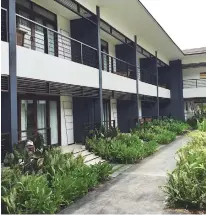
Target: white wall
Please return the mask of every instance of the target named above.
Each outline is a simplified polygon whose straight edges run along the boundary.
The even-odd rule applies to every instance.
[[[135,93],[136,91],[136,81],[128,78],[111,73],[104,71],[102,71],[102,85],[103,89],[105,89],[117,91],[132,93]]]
[[[118,126],[118,122],[117,107],[117,100],[115,99],[110,99],[111,113],[111,120],[115,120],[115,126],[117,127]]]
[[[17,46],[17,76],[22,77],[37,79],[68,84],[91,87],[95,88],[99,88],[99,74],[97,69],[67,60],[59,58],[49,55],[28,49],[23,47]],[[132,93],[136,94],[136,81],[128,78],[111,73],[103,71],[102,74],[102,81],[103,89]],[[2,53],[1,61],[2,59],[1,70],[2,74],[9,74],[8,49],[8,43],[4,42],[1,42],[1,55]],[[156,86],[139,81],[139,93],[143,95],[156,96],[157,94]],[[170,90],[159,87],[159,97],[170,98]]]
[[[183,97],[186,98],[191,98],[202,97],[200,98],[206,97],[206,88],[204,87],[200,87],[198,88],[191,88],[183,89]]]
[[[149,84],[141,81],[139,81],[139,94],[144,95],[152,96],[156,97],[157,95],[157,87],[154,85]],[[165,98],[169,98],[171,97],[170,92],[170,90],[160,87],[159,88],[159,97]]]
[[[17,76],[24,77],[36,79],[51,81],[76,85],[87,86],[97,88],[99,87],[98,70],[94,68],[56,57],[42,53],[28,49],[23,47],[17,46]],[[3,74],[9,74],[8,53],[8,43],[4,42],[1,42],[2,47],[1,51],[2,55],[2,64],[1,66]]]
[[[61,110],[61,144],[62,146],[74,143],[74,138],[73,121],[73,108],[72,97],[68,96],[60,96]]]
[[[183,69],[183,80],[194,79],[200,79],[200,73],[205,72],[206,72],[206,67],[200,67],[196,68],[191,68]]]

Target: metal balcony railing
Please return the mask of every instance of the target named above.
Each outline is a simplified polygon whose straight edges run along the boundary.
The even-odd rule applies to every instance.
[[[122,76],[134,79],[136,79],[136,70],[135,66],[129,63],[118,58],[112,56],[104,52],[102,52],[102,70],[116,74]]]
[[[157,83],[156,73],[155,72],[153,73],[143,69],[140,69],[139,72],[139,76],[141,77],[139,77],[142,82],[148,83],[154,85],[158,84]]]
[[[98,55],[97,50],[93,47],[72,38],[64,35],[52,29],[16,13],[16,27],[17,41],[17,45],[30,49],[34,50],[65,59],[96,68],[98,68]],[[8,25],[7,10],[1,7],[1,41],[8,41]]]
[[[61,58],[75,62],[92,67],[98,68],[98,53],[97,49],[70,37],[62,34],[50,28],[16,13],[16,23],[17,45]],[[136,79],[136,66],[127,62],[112,56],[102,51],[102,69],[115,74],[133,79]],[[1,8],[1,41],[8,41],[8,14],[6,9]],[[156,73],[151,73],[145,70],[138,68],[138,79],[144,82],[151,84],[156,85]]]
[[[206,87],[206,79],[189,79],[187,80],[183,80],[183,89],[189,88],[193,88]]]

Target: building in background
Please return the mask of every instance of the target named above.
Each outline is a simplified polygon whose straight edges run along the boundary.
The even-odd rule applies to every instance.
[[[1,83],[2,133],[9,135],[11,144],[28,138],[36,132],[40,133],[47,144],[62,146],[75,143],[83,143],[88,131],[98,125],[111,126],[118,126],[122,132],[127,132],[134,127],[139,118],[146,117],[172,116],[176,119],[183,120],[188,113],[194,109],[194,103],[202,101],[206,96],[205,69],[206,53],[185,53],[179,48],[140,2],[135,0],[126,1],[120,0],[116,3],[109,1],[91,0],[87,1],[83,0],[16,0],[15,8],[11,0],[2,0],[1,17]],[[189,79],[197,79],[192,81],[192,89]],[[18,83],[15,88],[15,79]]]
[[[206,103],[206,47],[201,48],[185,50],[184,51],[185,56],[182,61],[183,73],[183,88],[184,104],[185,119],[192,117],[196,113],[202,111],[206,111],[206,107],[205,109]]]

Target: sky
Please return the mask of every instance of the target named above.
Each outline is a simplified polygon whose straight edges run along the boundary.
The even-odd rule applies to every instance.
[[[144,5],[169,35],[172,39],[182,50],[187,49],[195,48],[206,47],[206,0],[140,0]]]

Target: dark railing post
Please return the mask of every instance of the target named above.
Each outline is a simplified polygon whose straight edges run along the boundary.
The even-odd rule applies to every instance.
[[[139,86],[138,88],[139,80],[138,75],[139,69],[139,65],[137,53],[137,37],[135,34],[134,39],[134,50],[135,54],[134,52],[135,60],[135,65],[136,81],[136,105],[137,111],[136,109],[137,113],[136,116],[139,120]]]
[[[80,52],[81,60],[81,64],[85,63],[83,61],[83,46],[81,42],[80,45]]]
[[[101,49],[101,45],[100,28],[100,9],[97,5],[96,9],[97,21],[97,28],[98,50],[98,59],[99,75],[99,99],[100,105],[99,103],[100,107],[100,122],[102,126],[103,124],[103,104],[102,87],[102,64]]]
[[[48,39],[49,35],[49,30],[45,28],[43,29],[44,33],[44,50],[47,55],[49,52],[49,37]]]
[[[158,70],[157,59],[158,61],[157,56],[157,51],[155,51],[155,57],[156,71],[156,77],[157,91],[157,117],[159,120],[159,83]]]
[[[111,73],[114,73],[114,62],[113,57],[110,57],[111,61]]]
[[[16,1],[14,0],[9,0],[9,12],[8,16],[9,32],[8,38],[9,44],[9,86],[10,112],[10,130],[11,146],[13,150],[13,145],[17,143],[18,139],[18,135],[17,133],[18,127],[17,118],[18,120],[17,111],[17,85],[16,66]]]
[[[197,78],[196,81],[196,89],[198,87],[197,82]]]

